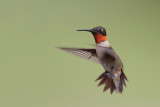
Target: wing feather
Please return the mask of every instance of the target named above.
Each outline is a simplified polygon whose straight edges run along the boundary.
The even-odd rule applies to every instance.
[[[93,62],[100,63],[98,58],[97,55],[96,50],[94,49],[88,49],[74,48],[58,48],[72,54],[76,56],[80,57],[84,59],[92,60]]]

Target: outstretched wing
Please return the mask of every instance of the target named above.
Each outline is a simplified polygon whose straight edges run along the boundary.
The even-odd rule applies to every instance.
[[[72,54],[85,59],[91,60],[97,63],[100,63],[98,58],[97,55],[96,50],[94,49],[87,49],[73,48],[58,48]]]

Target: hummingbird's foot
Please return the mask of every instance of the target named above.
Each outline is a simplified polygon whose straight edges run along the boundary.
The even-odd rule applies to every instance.
[[[113,74],[107,71],[104,72],[105,76],[106,76],[110,78],[114,77],[113,76]]]

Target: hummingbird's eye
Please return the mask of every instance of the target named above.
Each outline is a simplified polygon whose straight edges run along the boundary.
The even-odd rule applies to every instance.
[[[95,33],[99,33],[99,31],[97,30],[95,30]]]

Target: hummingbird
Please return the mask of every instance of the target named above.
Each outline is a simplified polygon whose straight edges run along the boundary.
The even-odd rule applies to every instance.
[[[95,40],[95,47],[96,49],[77,48],[66,48],[60,47],[60,49],[85,59],[91,60],[98,63],[102,65],[104,69],[104,72],[94,81],[100,81],[98,85],[99,86],[104,85],[103,93],[109,89],[111,94],[115,91],[117,93],[122,93],[123,89],[123,86],[127,87],[125,81],[129,81],[128,80],[124,73],[124,69],[123,64],[120,58],[116,53],[112,47],[111,46],[108,40],[107,35],[106,29],[103,27],[99,26],[91,29],[76,30],[79,31],[86,31],[92,33],[93,36]]]

